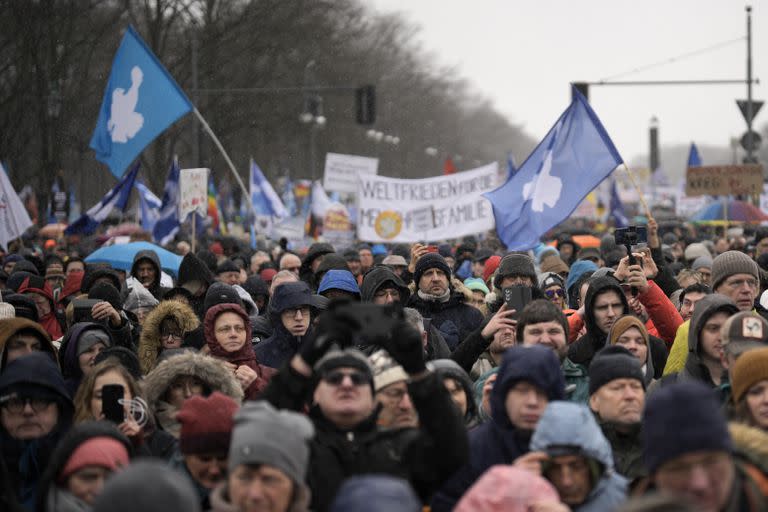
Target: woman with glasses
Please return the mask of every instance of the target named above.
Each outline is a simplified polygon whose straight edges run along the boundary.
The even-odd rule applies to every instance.
[[[186,334],[198,328],[199,320],[190,306],[179,301],[169,300],[162,302],[148,314],[144,322],[137,352],[143,373],[147,374],[156,366],[158,357],[164,350],[180,348]]]
[[[258,363],[251,341],[251,329],[250,318],[240,305],[231,303],[225,303],[213,306],[207,310],[204,321],[204,333],[207,346],[212,356],[225,362],[225,366],[230,370],[240,385],[244,392],[246,399],[256,399],[265,387],[274,370]]]
[[[14,492],[16,501],[28,510],[33,510],[42,474],[56,445],[72,424],[73,404],[65,389],[64,380],[56,364],[49,354],[40,351],[23,356],[9,363],[0,376],[0,450],[2,462],[8,473],[6,485]]]
[[[568,297],[566,292],[564,279],[558,274],[551,272],[547,272],[542,275],[540,279],[540,288],[546,299],[556,305],[560,309],[565,311],[568,307]]]
[[[210,356],[186,350],[165,358],[151,371],[143,381],[143,387],[149,408],[161,428],[178,439],[180,424],[177,418],[177,414],[185,401],[194,396],[207,396],[216,391],[220,392],[240,403],[243,397],[243,390],[233,374],[221,361]]]

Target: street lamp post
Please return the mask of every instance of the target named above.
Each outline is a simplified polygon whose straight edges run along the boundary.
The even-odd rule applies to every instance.
[[[650,120],[649,125],[649,162],[651,186],[652,204],[655,200],[656,196],[656,189],[654,175],[660,164],[659,159],[658,136],[658,128],[659,122],[657,117],[653,116]]]

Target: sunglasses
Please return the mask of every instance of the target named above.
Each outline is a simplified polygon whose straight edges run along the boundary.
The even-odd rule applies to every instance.
[[[361,386],[369,384],[370,378],[361,372],[353,371],[354,372],[332,371],[323,376],[323,380],[329,384],[335,386],[341,385],[347,375],[354,386]]]
[[[557,289],[553,290],[545,290],[545,294],[548,298],[552,299],[556,297],[560,298],[564,298],[565,294],[564,290],[560,289]]]

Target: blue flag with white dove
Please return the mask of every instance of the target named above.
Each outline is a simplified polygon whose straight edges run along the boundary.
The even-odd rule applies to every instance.
[[[152,233],[155,241],[163,245],[171,241],[178,231],[180,227],[179,210],[179,186],[180,170],[178,160],[174,159],[168,174],[164,189],[160,211]]]
[[[252,159],[251,161],[249,186],[250,184],[250,194],[253,207],[256,214],[259,215],[277,217],[284,217],[288,216],[288,212],[280,198],[259,167]]]
[[[548,133],[514,175],[498,188],[483,195],[492,203],[495,218],[497,234],[509,250],[527,250],[537,245],[539,238],[570,215],[587,194],[603,181],[623,161],[597,116],[581,93],[574,89],[572,102]]]
[[[127,172],[113,188],[95,205],[88,210],[66,228],[64,233],[68,235],[79,233],[87,235],[93,233],[100,224],[104,222],[111,212],[116,208],[119,210],[125,211],[139,168],[138,161],[131,170]]]
[[[169,73],[133,28],[129,26],[115,55],[96,126],[89,145],[96,151],[96,159],[108,165],[113,175],[120,177],[133,160],[137,158],[144,148],[179,118],[193,110],[193,105]]]

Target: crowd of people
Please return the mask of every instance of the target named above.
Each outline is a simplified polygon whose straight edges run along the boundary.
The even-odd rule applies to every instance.
[[[768,509],[768,228],[726,237],[701,236],[685,225],[660,233],[656,221],[649,219],[647,244],[620,245],[607,233],[598,247],[580,247],[567,233],[528,252],[506,252],[493,237],[467,238],[451,244],[359,244],[345,249],[318,242],[304,251],[290,252],[284,243],[264,243],[255,251],[234,240],[200,242],[205,247],[193,253],[185,240],[168,247],[183,257],[179,269],[164,269],[155,250],[137,252],[130,269],[120,270],[103,263],[85,263],[81,249],[62,240],[34,240],[0,255],[0,509],[7,511],[212,511],[216,512],[385,511],[601,511],[756,512]]]

